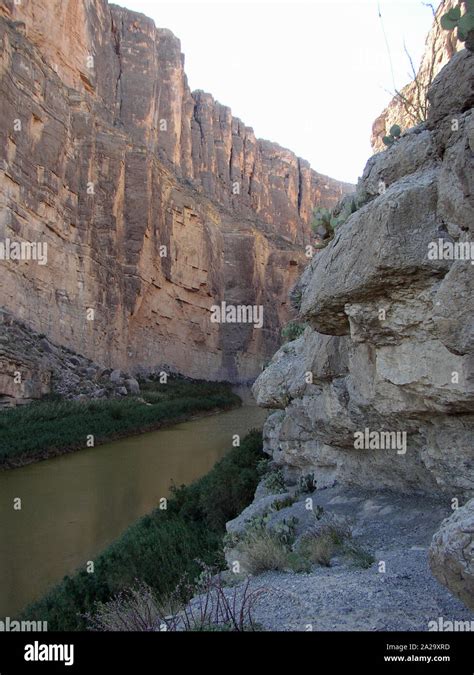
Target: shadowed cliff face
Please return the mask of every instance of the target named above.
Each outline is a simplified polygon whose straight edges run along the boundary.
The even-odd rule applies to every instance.
[[[307,261],[303,248],[309,243],[311,211],[316,204],[331,206],[351,187],[314,172],[306,162],[278,145],[256,139],[253,132],[208,94],[188,90],[179,40],[146,17],[99,0],[25,0],[19,7],[9,0],[0,7],[0,240],[47,243],[47,265],[33,261],[2,261],[2,305],[34,329],[102,364],[129,370],[169,366],[191,376],[243,380],[254,377],[277,346],[280,327],[289,319],[287,293]],[[210,307],[221,302],[263,306],[264,320],[261,330],[250,324],[223,324],[210,322]]]

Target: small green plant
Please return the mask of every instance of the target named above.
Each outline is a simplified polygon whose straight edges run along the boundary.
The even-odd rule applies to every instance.
[[[290,560],[289,556],[291,552],[272,531],[263,531],[260,533],[255,533],[245,540],[241,547],[246,556],[250,573],[256,575],[271,570],[286,570],[290,565]]]
[[[271,528],[267,528],[268,515],[256,517],[250,521],[239,543],[239,548],[245,556],[248,562],[249,570],[252,574],[258,574],[270,570],[277,570],[294,569],[297,564],[296,557],[292,549],[295,538],[296,526],[299,520],[294,517],[285,519]]]
[[[304,323],[300,323],[293,321],[291,321],[282,328],[281,335],[285,342],[289,342],[295,340],[301,336],[308,325]]]
[[[316,235],[322,236],[324,240],[329,235],[329,239],[333,238],[336,228],[343,222],[339,216],[334,215],[334,210],[330,210],[325,207],[316,207],[313,212],[313,217],[312,228]],[[323,240],[322,245],[326,245]]]
[[[300,310],[302,300],[302,296],[303,294],[301,289],[295,289],[291,292],[290,297],[290,301],[293,308],[298,311]]]
[[[374,556],[369,552],[364,549],[360,546],[351,541],[349,541],[344,544],[343,548],[343,552],[352,562],[354,566],[359,567],[366,569],[370,567],[375,561]]]
[[[302,537],[299,546],[299,552],[302,557],[312,563],[328,567],[330,566],[331,560],[338,546],[338,541],[332,532],[327,532],[316,536],[309,534]]]
[[[313,218],[312,227],[315,232],[321,227],[327,230],[333,230],[332,211],[325,207],[316,207],[313,212]]]
[[[263,458],[258,461],[256,466],[257,474],[262,477],[269,471],[270,459],[268,458]]]
[[[382,139],[383,143],[388,147],[392,145],[395,141],[399,140],[401,133],[401,129],[399,125],[395,124],[390,129],[389,135],[384,136]]]
[[[291,495],[288,496],[280,500],[276,500],[272,503],[271,508],[272,511],[279,511],[289,507],[293,505],[297,498]]]
[[[283,470],[279,469],[274,471],[270,472],[264,481],[264,485],[266,489],[269,493],[279,493],[286,492],[286,487],[282,471]]]
[[[344,197],[332,211],[324,207],[318,207],[314,209],[313,214],[312,228],[315,234],[323,239],[319,243],[315,244],[315,248],[324,248],[333,239],[336,229],[345,223],[349,218],[353,214],[367,202],[369,198],[366,192],[362,191],[360,193],[349,195]]]
[[[317,486],[317,483],[314,476],[314,473],[309,473],[304,475],[300,476],[299,481],[299,490],[300,494],[311,493],[315,491]]]
[[[461,8],[459,5],[448,10],[441,18],[441,25],[444,30],[453,30],[457,27],[457,36],[460,41],[465,43],[466,48],[471,51],[474,51],[474,0],[465,0],[463,3],[466,9],[465,13],[461,17]]]

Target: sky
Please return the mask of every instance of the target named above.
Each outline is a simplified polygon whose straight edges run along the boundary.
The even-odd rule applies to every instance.
[[[269,0],[257,2],[250,0],[214,0],[210,2],[178,0],[163,3],[159,0],[114,0],[118,4],[153,17],[157,26],[168,28],[180,39],[189,83],[192,90],[199,89],[209,92],[221,103],[230,107],[233,114],[253,129],[258,137],[277,142],[308,161],[316,171],[344,181],[356,182],[371,154],[370,137],[372,123],[391,99],[395,87],[400,89],[409,79],[410,65],[404,50],[404,41],[417,67],[422,56],[426,35],[432,23],[432,11],[427,2],[416,0],[309,0],[295,2]],[[378,10],[379,5],[393,65],[395,86]]]

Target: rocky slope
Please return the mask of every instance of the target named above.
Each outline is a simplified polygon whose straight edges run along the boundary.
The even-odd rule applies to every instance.
[[[355,487],[338,486],[312,492],[313,512],[304,507],[308,495],[300,495],[292,505],[273,512],[272,518],[281,522],[297,518],[300,538],[314,528],[316,508],[324,509],[323,517],[342,520],[350,531],[348,551],[339,550],[332,556],[330,565],[314,565],[302,574],[290,569],[270,570],[252,576],[249,589],[259,594],[252,609],[253,620],[265,630],[288,631],[426,631],[453,630],[452,626],[462,626],[456,630],[474,630],[474,614],[437,581],[430,573],[427,555],[431,538],[441,519],[451,510],[441,500],[423,495],[402,495],[386,490],[370,491]],[[227,551],[227,558],[231,566],[244,558],[241,550]],[[246,517],[252,514],[244,512],[239,519],[228,524],[230,532],[242,528]],[[271,501],[287,499],[287,494],[267,496],[267,511]],[[233,587],[226,592],[231,599],[235,591]],[[237,585],[237,598],[245,586]],[[247,510],[252,512],[259,506],[258,502]]]
[[[434,16],[432,26],[426,39],[424,53],[415,79],[400,90],[400,95],[396,95],[389,104],[375,120],[372,128],[371,143],[375,153],[386,148],[381,139],[387,134],[392,125],[397,124],[403,129],[408,129],[426,119],[427,97],[428,88],[436,76],[456,52],[464,48],[464,44],[457,39],[457,31],[447,31],[442,29],[440,25],[440,18],[450,9],[458,5],[458,0],[442,0],[439,5]],[[407,65],[409,68],[409,61],[407,56]]]
[[[17,4],[7,0],[0,7],[0,241],[47,243],[47,262],[2,260],[2,305],[36,331],[102,365],[131,371],[166,367],[191,376],[243,380],[254,377],[277,346],[279,331],[290,315],[286,294],[306,262],[304,247],[309,241],[311,212],[315,204],[333,205],[349,187],[313,171],[306,162],[278,145],[256,139],[254,132],[208,94],[188,90],[179,40],[146,17],[100,0],[41,0]],[[221,302],[263,306],[264,329],[248,324],[222,324],[210,322],[210,307]]]
[[[117,397],[140,394],[139,384],[136,379],[121,371],[103,368],[79,354],[75,353],[70,349],[53,343],[45,335],[34,331],[14,318],[10,313],[0,309],[0,408],[28,403],[49,394],[55,394],[67,399],[84,400],[92,398]]]
[[[369,159],[356,191],[364,204],[338,229],[331,243],[311,260],[292,295],[300,305],[301,318],[309,324],[302,337],[280,348],[253,387],[259,405],[276,410],[269,417],[264,428],[264,448],[276,467],[282,470],[287,486],[295,485],[302,476],[314,474],[319,489],[356,488],[373,491],[375,499],[382,491],[417,496],[421,503],[435,497],[447,515],[474,496],[474,276],[474,113],[474,54],[462,49],[440,72],[429,91],[430,109],[427,123],[413,128],[387,150]],[[436,576],[466,603],[472,605],[472,502],[469,510],[456,512],[433,543],[431,560]],[[427,520],[427,531],[434,532]]]

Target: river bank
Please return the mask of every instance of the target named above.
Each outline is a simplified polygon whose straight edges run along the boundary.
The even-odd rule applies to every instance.
[[[174,488],[165,508],[158,508],[132,525],[114,542],[89,562],[93,562],[92,568],[86,564],[74,574],[66,577],[43,597],[29,606],[21,615],[22,619],[48,621],[48,630],[84,630],[87,626],[86,614],[93,611],[97,602],[104,602],[135,585],[137,580],[147,585],[163,602],[167,601],[186,574],[189,582],[183,600],[192,594],[193,584],[201,569],[198,559],[208,565],[223,567],[222,543],[226,521],[236,516],[251,502],[259,479],[257,466],[261,458],[261,432],[254,431],[242,439],[240,446],[231,449],[232,439],[228,444],[229,450],[206,475],[189,485]]]
[[[150,380],[141,383],[141,395],[118,399],[75,401],[58,398],[53,400],[46,399],[0,412],[0,471],[16,468],[85,448],[95,447],[119,438],[128,437],[159,429],[204,415],[220,412],[240,406],[242,402],[239,396],[233,392],[230,384],[191,380],[174,376],[168,379],[166,383]]]
[[[244,404],[228,411],[215,414],[205,414],[196,419],[168,426],[159,430],[117,440],[35,463],[10,471],[0,472],[0,521],[2,525],[0,544],[0,616],[15,616],[27,605],[47,592],[67,574],[72,574],[110,545],[138,520],[155,509],[162,498],[170,498],[170,484],[190,484],[208,473],[231,448],[236,433],[242,440],[252,428],[262,428],[266,413],[245,397],[246,392],[237,389]],[[20,497],[21,509],[15,511],[14,500]]]

